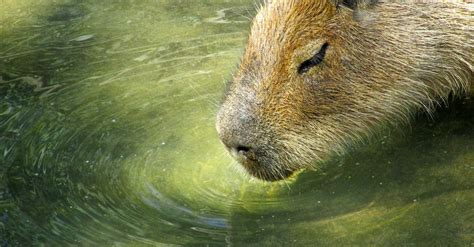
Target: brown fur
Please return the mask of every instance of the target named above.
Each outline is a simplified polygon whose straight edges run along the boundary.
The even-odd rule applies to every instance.
[[[282,179],[299,169],[313,165],[335,154],[342,154],[348,147],[384,124],[409,120],[412,114],[421,109],[431,112],[436,104],[446,99],[449,94],[465,94],[473,86],[473,36],[474,32],[473,5],[464,3],[432,3],[427,4],[409,3],[360,3],[354,10],[328,0],[276,0],[267,2],[259,11],[254,20],[245,54],[239,68],[230,85],[218,115],[217,130],[223,142],[251,175],[270,181]],[[326,55],[322,63],[303,74],[298,73],[299,65],[314,55],[325,42],[329,44]]]

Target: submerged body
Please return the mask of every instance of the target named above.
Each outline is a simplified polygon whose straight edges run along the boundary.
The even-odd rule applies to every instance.
[[[239,69],[230,84],[217,118],[217,130],[223,142],[236,159],[242,164],[251,175],[270,181],[283,179],[295,171],[318,163],[335,154],[341,154],[356,141],[367,136],[380,126],[409,120],[413,113],[421,110],[432,111],[437,104],[447,98],[450,94],[461,95],[473,90],[474,24],[474,5],[465,3],[354,3],[337,3],[327,0],[277,0],[266,3],[260,10],[255,18],[246,50]]]

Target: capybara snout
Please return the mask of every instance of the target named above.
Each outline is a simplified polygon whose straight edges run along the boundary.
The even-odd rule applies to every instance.
[[[222,105],[218,114],[216,126],[220,139],[234,159],[244,166],[249,173],[257,178],[269,181],[284,179],[292,173],[287,169],[279,170],[274,164],[276,160],[275,153],[276,144],[272,138],[274,136],[264,122],[259,113],[259,105],[255,100],[255,94],[250,93],[244,94],[238,93],[235,95],[229,95],[227,101]],[[235,96],[234,100],[229,99]],[[248,91],[244,89],[240,91]]]

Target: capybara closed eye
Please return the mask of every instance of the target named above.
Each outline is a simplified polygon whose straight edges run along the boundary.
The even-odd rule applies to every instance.
[[[344,153],[355,141],[367,136],[376,128],[385,124],[409,120],[412,114],[421,110],[432,111],[435,104],[453,94],[461,95],[472,91],[473,65],[474,5],[462,2],[436,3],[432,1],[425,3],[409,2],[397,3],[368,1],[302,0],[277,0],[266,2],[254,19],[246,50],[238,70],[230,83],[217,117],[217,130],[222,141],[233,156],[255,177],[270,181],[284,179],[297,170],[317,164],[332,155]]]

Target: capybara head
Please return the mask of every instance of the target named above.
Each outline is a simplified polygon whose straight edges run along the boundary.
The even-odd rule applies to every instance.
[[[416,48],[408,43],[416,42],[416,37],[406,37],[395,35],[383,25],[377,26],[376,20],[370,28],[365,26],[371,19],[371,15],[358,16],[351,5],[344,5],[328,0],[276,0],[267,2],[259,11],[254,20],[246,50],[238,70],[229,84],[224,100],[218,113],[216,127],[221,140],[235,159],[241,163],[250,174],[260,179],[274,181],[286,178],[297,170],[313,165],[335,154],[344,152],[347,145],[356,141],[376,127],[395,118],[405,117],[411,108],[421,106],[430,100],[426,95],[426,85],[417,82],[405,74],[421,76],[422,72],[414,73],[416,61],[408,59],[415,49],[425,49],[422,43]],[[394,21],[390,25],[401,29],[405,28]],[[408,85],[410,90],[400,90]]]

